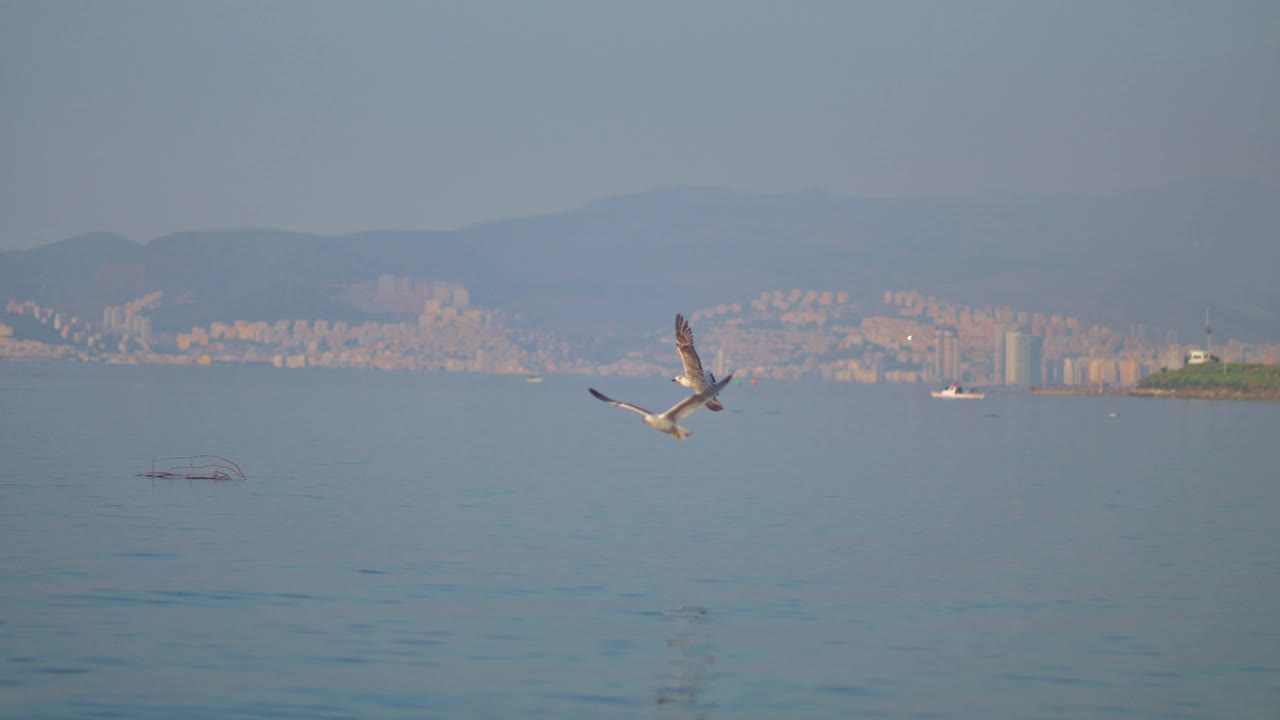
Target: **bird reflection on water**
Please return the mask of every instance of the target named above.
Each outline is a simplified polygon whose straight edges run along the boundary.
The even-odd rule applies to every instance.
[[[714,706],[706,702],[715,654],[708,625],[710,612],[707,608],[699,606],[681,606],[663,611],[662,619],[675,625],[673,633],[666,643],[675,652],[670,661],[671,671],[664,675],[657,691],[656,704],[675,717],[704,719]]]

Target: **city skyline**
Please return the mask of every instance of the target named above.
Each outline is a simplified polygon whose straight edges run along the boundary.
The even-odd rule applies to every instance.
[[[1087,327],[1073,316],[1022,312],[999,306],[972,308],[911,291],[885,291],[877,307],[867,308],[851,301],[848,291],[794,289],[767,291],[746,303],[723,304],[691,311],[705,356],[722,375],[730,369],[754,377],[869,383],[964,382],[971,385],[1049,386],[1091,388],[1129,388],[1160,368],[1178,367],[1201,347],[1197,341],[1182,343],[1171,330],[1153,339],[1154,329],[1138,324],[1125,333],[1095,324]],[[31,302],[9,301],[5,310],[10,317],[30,314],[70,343],[58,346],[12,339],[12,329],[0,322],[0,357],[96,360],[109,362],[191,364],[258,363],[284,368],[315,367],[520,374],[663,375],[674,365],[665,329],[644,334],[605,358],[548,331],[508,328],[506,314],[474,305],[465,286],[449,281],[429,281],[385,275],[378,278],[368,302],[399,304],[407,294],[420,299],[421,309],[414,322],[277,320],[273,322],[230,319],[176,333],[153,333],[145,313],[163,300],[154,294],[104,309],[101,324],[65,315]],[[1280,363],[1280,343],[1242,343],[1231,338],[1213,351],[1226,361]]]

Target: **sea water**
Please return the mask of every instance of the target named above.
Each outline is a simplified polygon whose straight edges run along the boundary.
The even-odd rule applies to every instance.
[[[586,387],[659,411],[680,400],[684,391],[664,378],[552,376],[535,385],[518,376],[220,367],[165,367],[0,363],[0,718],[255,718],[782,718],[1272,718],[1280,707],[1280,482],[1276,468],[1280,404],[1033,395],[995,389],[983,400],[934,400],[925,386],[866,386],[800,382],[735,383],[723,392],[724,412],[699,411],[683,421],[696,435],[680,442],[589,396]],[[248,479],[200,480],[140,477],[170,457],[205,453],[235,461]]]

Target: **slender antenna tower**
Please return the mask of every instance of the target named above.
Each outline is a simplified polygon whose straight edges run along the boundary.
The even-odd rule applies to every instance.
[[[1209,317],[1209,310],[1206,306],[1205,315],[1206,350],[1207,359],[1210,363],[1212,361],[1211,342],[1211,329]]]

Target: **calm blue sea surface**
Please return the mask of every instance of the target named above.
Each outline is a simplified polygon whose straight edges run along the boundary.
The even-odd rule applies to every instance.
[[[985,401],[934,401],[925,387],[784,383],[734,384],[721,395],[728,411],[690,416],[693,439],[676,441],[586,394],[587,386],[660,411],[684,391],[663,378],[521,377],[228,367],[184,368],[0,363],[0,718],[75,718],[1276,718],[1280,696],[1280,404],[989,394]],[[154,457],[214,452],[238,462],[245,481],[145,479]]]

